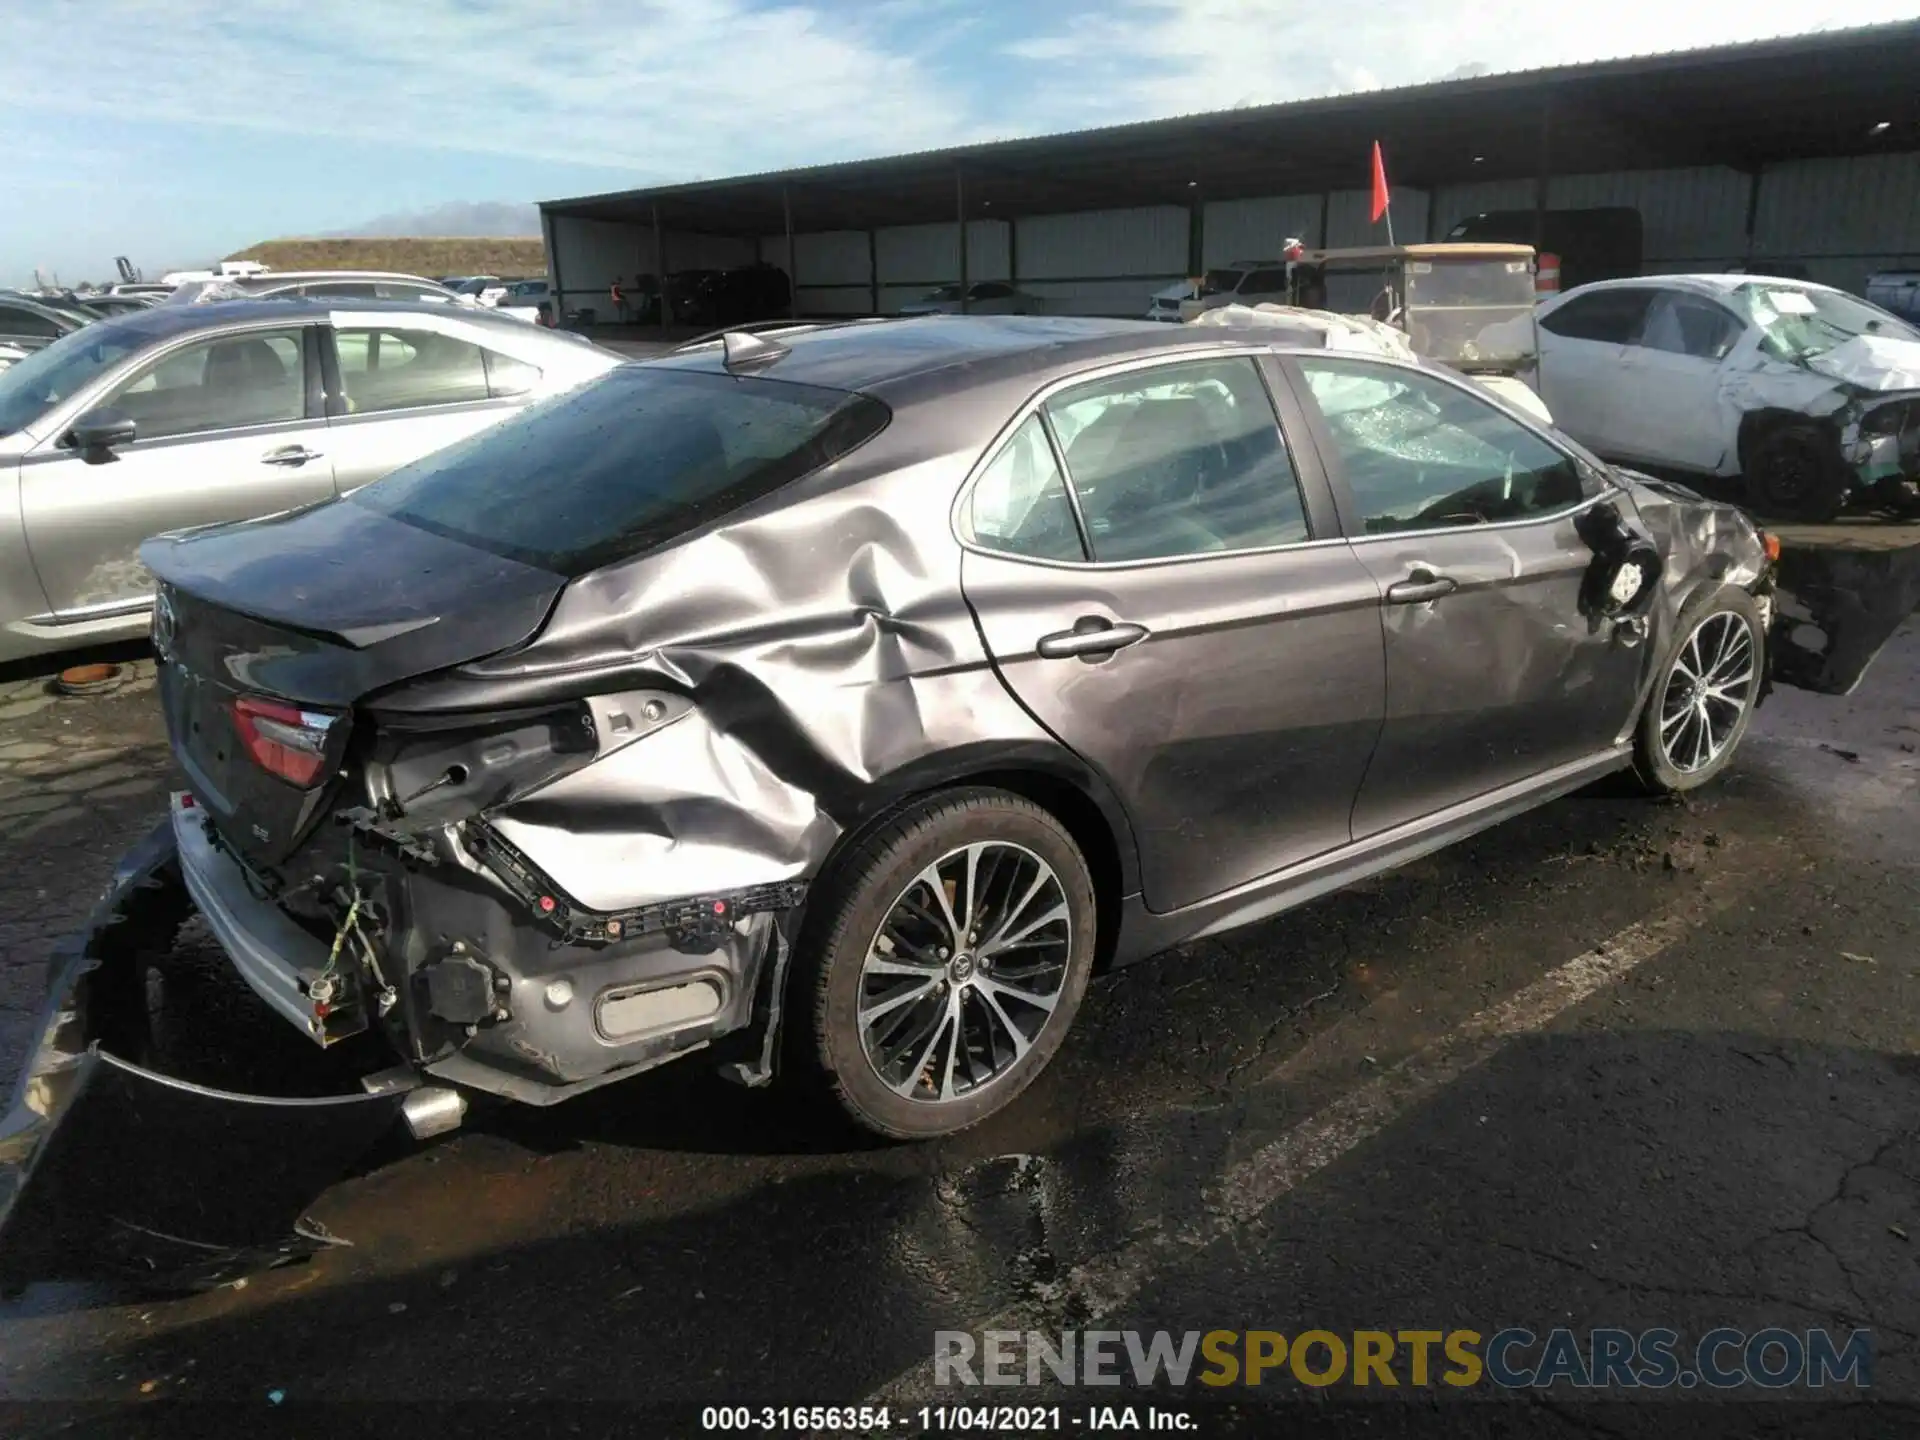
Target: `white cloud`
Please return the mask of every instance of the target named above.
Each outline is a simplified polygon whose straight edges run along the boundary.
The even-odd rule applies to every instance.
[[[1037,6],[1022,0],[885,0],[859,5],[805,0],[412,0],[384,7],[358,0],[90,0],[84,8],[89,34],[140,36],[139,43],[91,48],[79,76],[44,59],[70,50],[76,6],[0,3],[0,100],[17,122],[87,112],[496,154],[528,160],[527,195],[546,195],[540,162],[599,164],[629,172],[635,183],[724,175],[1425,81],[1483,66],[1498,71],[1905,17],[1913,0],[1850,0],[1810,10],[1802,0],[1616,0],[1602,26],[1541,0],[1490,0],[1468,7],[1409,0],[1340,6],[1320,0],[1072,0]],[[112,172],[67,156],[72,171]]]
[[[858,18],[788,3],[760,9],[737,0],[682,0],[644,4],[588,0],[557,7],[542,0],[509,0],[483,7],[452,0],[412,0],[392,6],[287,0],[97,0],[86,9],[93,33],[139,35],[140,44],[90,49],[82,83],[43,57],[70,49],[72,13],[67,7],[10,5],[0,25],[0,92],[14,108],[215,124],[621,167],[666,179],[934,146],[966,133],[966,117],[939,77],[909,55],[886,49]]]
[[[1317,0],[1109,0],[1064,19],[1056,14],[1042,35],[1009,43],[1002,52],[1011,59],[1072,57],[1071,83],[1079,94],[1100,93],[1134,120],[1418,83],[1460,76],[1732,43],[1823,29],[1913,18],[1912,0],[1855,0],[1810,7],[1801,0],[1615,0],[1601,26],[1579,9],[1531,0],[1483,0],[1469,7],[1426,0],[1382,0],[1343,5]]]

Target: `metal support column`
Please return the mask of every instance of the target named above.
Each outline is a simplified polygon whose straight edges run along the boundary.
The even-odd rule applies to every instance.
[[[789,318],[798,318],[798,294],[799,282],[793,218],[789,186],[783,184],[782,197],[787,253],[787,267],[790,297],[789,306]]]
[[[880,285],[878,271],[877,246],[877,232],[870,227],[866,232],[869,267],[869,278],[870,314],[878,316],[881,312]]]
[[[1764,166],[1756,161],[1749,175],[1749,190],[1745,218],[1743,263],[1751,266],[1756,248],[1757,219]]]
[[[960,313],[965,314],[969,312],[969,260],[963,172],[956,168],[956,199],[959,277]]]
[[[1197,201],[1188,205],[1188,236],[1186,274],[1189,278],[1199,277],[1205,272],[1204,244],[1205,204]]]
[[[1323,191],[1320,200],[1317,248],[1324,249],[1329,247],[1330,213],[1330,191]]]
[[[1536,252],[1542,247],[1544,240],[1551,168],[1551,99],[1543,99],[1541,103],[1538,136],[1538,155],[1533,233],[1533,244]]]
[[[657,202],[650,207],[654,240],[654,265],[659,294],[659,326],[663,331],[672,324],[672,304],[667,281],[668,271],[663,228]]]

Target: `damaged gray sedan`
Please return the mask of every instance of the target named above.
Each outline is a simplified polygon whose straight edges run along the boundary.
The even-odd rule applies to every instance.
[[[1689,790],[1726,767],[1765,691],[1772,543],[1738,510],[1616,470],[1446,370],[1325,351],[1321,335],[1066,319],[937,317],[733,335],[609,375],[333,503],[149,542],[164,704],[186,791],[123,895],[186,890],[243,979],[286,1021],[290,1046],[375,1037],[387,1060],[360,1097],[288,1118],[354,1139],[401,1114],[420,1135],[455,1126],[473,1093],[545,1106],[698,1051],[738,1081],[812,1083],[865,1129],[896,1139],[948,1134],[1006,1107],[1060,1049],[1094,970],[1249,923],[1435,849],[1625,767],[1653,790]],[[54,1139],[89,1063],[159,1116],[169,1079],[86,1044],[75,992],[112,977],[108,957],[74,955],[55,989],[31,1101],[10,1122],[18,1153],[53,1153],[41,1215],[85,1213],[91,1195]],[[188,1239],[210,1254],[261,1245],[211,1219]],[[194,1088],[195,1116],[224,1097]]]

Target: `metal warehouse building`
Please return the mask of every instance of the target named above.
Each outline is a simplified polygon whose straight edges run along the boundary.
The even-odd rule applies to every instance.
[[[1330,247],[1382,242],[1386,231],[1369,220],[1370,144],[1382,142],[1393,187],[1393,220],[1399,241],[1443,238],[1455,221],[1484,211],[1629,206],[1641,213],[1644,271],[1669,272],[1797,262],[1815,279],[1858,292],[1874,269],[1920,265],[1920,20],[1719,48],[1516,73],[818,167],[547,202],[541,206],[551,280],[566,307],[600,306],[614,278],[769,262],[790,272],[800,315],[886,314],[940,284],[1004,279],[1063,313],[1143,315],[1152,291],[1209,267],[1278,255],[1287,236]]]

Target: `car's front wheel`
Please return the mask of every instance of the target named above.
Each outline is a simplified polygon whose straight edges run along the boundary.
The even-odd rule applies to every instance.
[[[1642,715],[1635,742],[1635,771],[1643,785],[1658,793],[1679,793],[1702,786],[1725,769],[1745,734],[1759,695],[1765,661],[1765,641],[1758,605],[1748,592],[1730,584],[1694,601],[1683,610]]]
[[[814,900],[801,981],[811,990],[807,1048],[841,1108],[858,1126],[893,1139],[929,1138],[958,1131],[1003,1108],[1031,1083],[1060,1047],[1084,994],[1095,948],[1095,903],[1089,869],[1069,833],[1054,817],[1027,799],[980,787],[930,797],[890,820],[839,863]]]
[[[1765,514],[1790,519],[1821,523],[1832,520],[1846,504],[1851,477],[1829,436],[1813,425],[1789,424],[1772,431],[1755,446],[1745,465],[1750,501]]]

